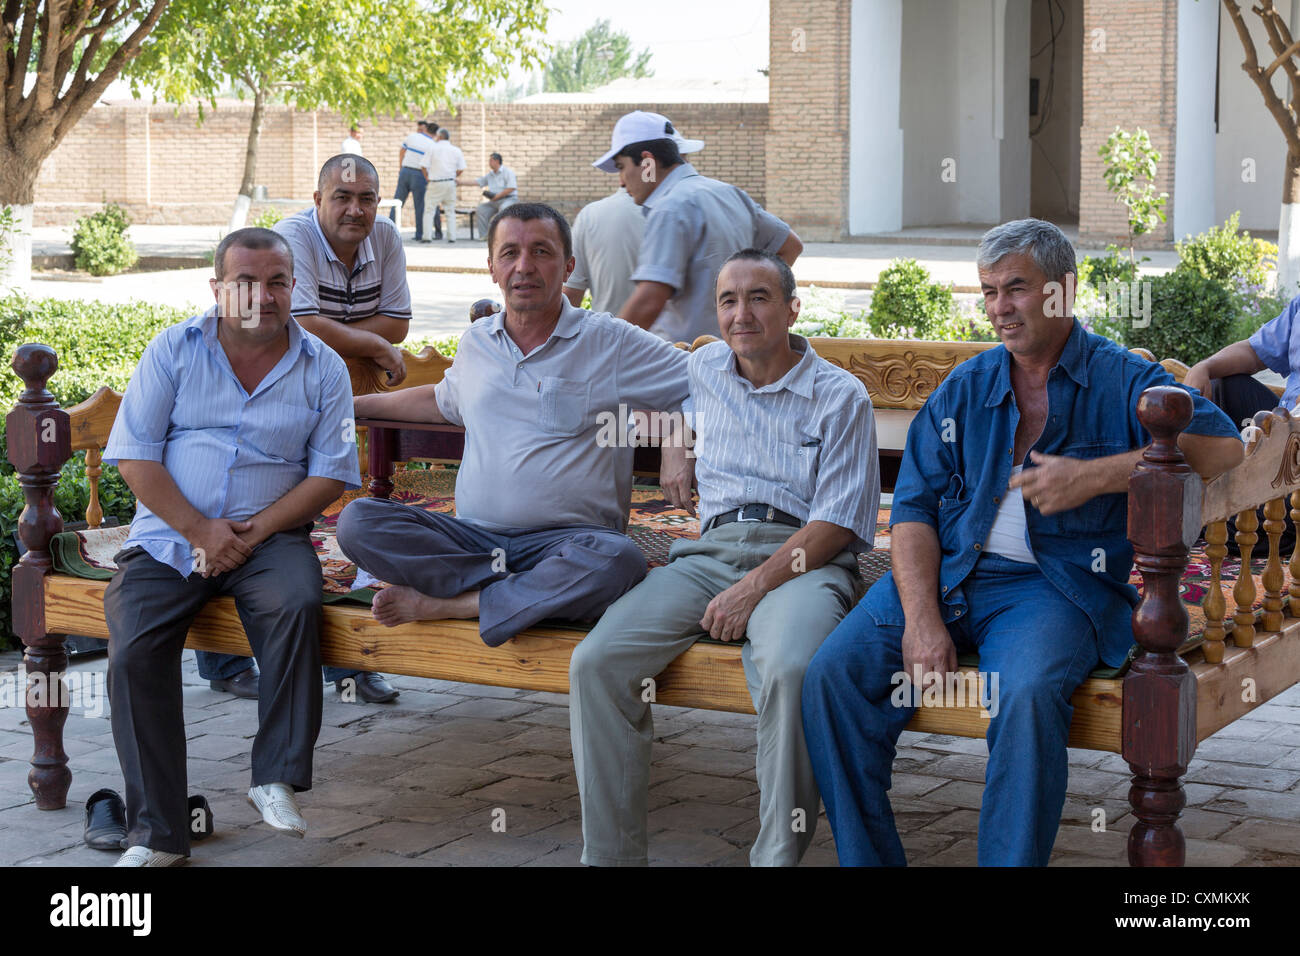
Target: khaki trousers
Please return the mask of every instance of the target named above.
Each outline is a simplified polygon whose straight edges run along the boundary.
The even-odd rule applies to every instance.
[[[734,522],[711,530],[700,539],[678,541],[670,551],[670,564],[652,569],[644,581],[613,604],[573,654],[570,671],[570,713],[572,745],[582,806],[583,862],[589,865],[645,865],[647,861],[647,800],[653,721],[643,680],[653,678],[702,635],[699,623],[711,599],[769,558],[797,529],[776,523]],[[863,590],[855,556],[846,550],[820,569],[804,572],[764,596],[750,617],[742,657],[747,683],[758,715],[756,771],[760,792],[760,832],[749,857],[752,865],[795,865],[809,846],[816,828],[820,799],[804,738],[800,706],[804,671],[820,645],[859,598]]]

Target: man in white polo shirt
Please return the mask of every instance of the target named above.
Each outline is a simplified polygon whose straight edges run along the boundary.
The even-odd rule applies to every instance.
[[[357,398],[356,416],[405,421],[447,422],[466,427],[466,447],[456,486],[456,516],[437,514],[389,500],[361,497],[345,507],[337,525],[340,550],[369,573],[393,586],[381,590],[374,600],[374,618],[389,627],[412,620],[478,619],[482,640],[494,647],[544,618],[591,620],[646,575],[646,557],[624,533],[630,504],[633,448],[619,436],[610,441],[608,419],[626,420],[619,408],[678,411],[687,394],[686,353],[613,317],[572,307],[562,295],[563,280],[572,267],[571,239],[565,218],[549,206],[521,202],[497,214],[488,234],[489,266],[505,297],[505,311],[475,321],[461,338],[454,362],[441,383]],[[683,454],[665,456],[664,486],[680,489],[686,469]]]
[[[819,816],[819,794],[804,736],[800,707],[804,671],[815,652],[864,591],[855,555],[873,544],[879,496],[877,449],[871,401],[864,386],[851,374],[818,357],[805,339],[788,333],[799,312],[793,273],[773,254],[749,249],[729,257],[717,280],[717,314],[723,339],[691,352],[689,373],[702,533],[697,540],[680,540],[670,549],[670,562],[612,605],[571,656],[569,725],[582,806],[583,862],[592,865],[645,865],[647,861],[648,799],[653,722],[647,683],[702,636],[745,643],[742,654],[745,677],[758,715],[756,760],[760,829],[749,858],[753,865],[795,865],[811,843]],[[669,490],[670,501],[693,512],[690,494]]]
[[[512,169],[503,165],[503,159],[500,153],[494,152],[489,156],[489,172],[475,180],[483,190],[482,194],[484,201],[479,204],[476,211],[477,224],[481,235],[485,237],[492,218],[497,212],[519,201],[516,174]]]
[[[395,345],[405,338],[411,315],[403,249],[396,227],[385,217],[376,218],[379,176],[370,162],[359,155],[339,154],[327,160],[320,172],[314,207],[277,222],[273,230],[286,238],[293,253],[294,277],[291,305],[291,318],[342,356],[372,362],[387,374],[390,384],[400,383],[407,375],[402,353]],[[248,658],[205,652],[197,653],[199,673],[215,688],[247,697],[257,697],[256,670]],[[325,680],[335,682],[340,692],[350,693],[369,703],[392,701],[399,694],[378,674],[326,667]]]
[[[417,124],[417,129],[403,140],[399,155],[399,178],[394,198],[403,205],[409,193],[413,198],[415,223],[415,241],[421,241],[424,237],[424,212],[427,184],[427,174],[428,156],[433,144],[427,121],[421,119]],[[400,209],[397,214],[400,218]]]
[[[428,178],[425,233],[435,239],[441,238],[441,233],[434,231],[433,220],[433,210],[440,206],[446,222],[447,242],[455,243],[457,187],[460,183],[459,176],[467,167],[461,148],[450,143],[448,131],[445,127],[438,129],[425,163],[425,168]]]
[[[628,192],[621,186],[614,194],[583,206],[576,218],[573,227],[575,268],[565,283],[565,293],[572,304],[579,305],[585,292],[590,288],[593,311],[615,314],[636,290],[631,277],[636,267],[645,225],[645,217]]]
[[[620,118],[613,131],[610,150],[593,164],[604,172],[619,172],[620,181],[647,216],[636,271],[631,275],[637,290],[615,313],[622,318],[671,340],[691,342],[700,335],[719,335],[713,284],[726,257],[747,247],[773,252],[792,266],[804,246],[791,228],[757,204],[743,189],[702,176],[680,156],[703,148],[703,141],[682,138],[665,116],[636,110]]]

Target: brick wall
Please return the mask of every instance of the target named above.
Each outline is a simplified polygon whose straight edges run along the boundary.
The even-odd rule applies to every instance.
[[[1158,167],[1156,190],[1169,193],[1165,214],[1173,220],[1176,100],[1177,0],[1085,0],[1083,32],[1083,121],[1081,133],[1080,241],[1091,244],[1122,240],[1127,234],[1126,211],[1107,190],[1103,178],[1103,162],[1097,152],[1117,124],[1130,131],[1141,125],[1162,157]],[[1136,244],[1148,247],[1165,244],[1172,240],[1172,221],[1160,225]],[[1093,30],[1104,30],[1105,51],[1095,49]]]
[[[197,110],[136,104],[94,107],[47,161],[36,184],[36,225],[64,224],[110,200],[123,204],[140,223],[220,224],[227,221],[242,173],[251,105],[224,101],[197,126]],[[689,158],[702,173],[744,187],[759,203],[765,203],[767,104],[466,104],[459,105],[457,115],[435,114],[465,154],[470,175],[486,173],[488,153],[500,152],[518,175],[522,197],[549,202],[571,217],[586,203],[614,191],[618,178],[595,170],[590,163],[608,150],[613,123],[624,113],[637,107],[666,114],[687,137],[705,139],[707,148]],[[267,108],[258,155],[256,182],[266,186],[270,197],[310,200],[319,166],[338,149],[347,129],[337,114],[299,112],[282,106]],[[399,143],[414,126],[413,120],[394,118],[363,123],[363,148],[380,173],[382,192],[390,196],[396,184]],[[461,204],[477,203],[478,189],[463,188]],[[411,205],[407,203],[407,225],[413,224]]]
[[[849,128],[850,22],[851,0],[770,0],[770,62],[769,129],[776,132],[766,162],[767,208],[793,226],[804,240],[836,240],[847,232]]]

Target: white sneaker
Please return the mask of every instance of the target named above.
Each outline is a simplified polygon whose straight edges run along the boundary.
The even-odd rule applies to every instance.
[[[114,865],[116,867],[169,867],[183,865],[188,859],[183,855],[154,850],[144,846],[133,846],[128,848]]]
[[[262,813],[263,821],[278,831],[294,837],[304,837],[307,827],[306,821],[302,816],[292,789],[289,785],[282,783],[272,783],[266,785],[251,787],[248,793],[248,801]]]

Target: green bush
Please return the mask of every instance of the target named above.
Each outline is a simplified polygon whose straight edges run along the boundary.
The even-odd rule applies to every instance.
[[[951,320],[955,311],[952,287],[932,282],[927,270],[914,259],[900,259],[892,262],[880,275],[871,302],[870,326],[874,337],[930,339],[935,330]]]
[[[148,341],[165,327],[190,317],[186,311],[141,303],[115,305],[77,301],[39,300],[13,295],[0,299],[0,353],[7,365],[18,345],[34,341],[51,346],[59,356],[59,367],[47,386],[65,409],[84,400],[104,385],[123,391]],[[11,635],[10,570],[18,556],[13,534],[25,502],[13,468],[7,460],[5,443],[0,434],[0,645]],[[55,504],[66,522],[82,520],[89,500],[89,486],[85,476],[85,452],[77,452],[64,467],[55,490]],[[134,511],[134,499],[114,466],[103,466],[99,496],[105,516],[129,523]],[[0,405],[6,413],[15,403],[23,384],[11,371],[0,378]]]
[[[1234,294],[1222,282],[1208,278],[1196,271],[1185,269],[1152,278],[1150,323],[1145,329],[1127,325],[1122,337],[1125,346],[1146,348],[1159,359],[1175,358],[1190,366],[1213,354],[1231,342],[1236,314]]]
[[[278,209],[271,205],[261,212],[253,221],[251,225],[256,227],[269,229],[284,218]]]
[[[1086,256],[1079,262],[1077,272],[1077,286],[1090,285],[1096,287],[1102,287],[1112,281],[1132,282],[1136,277],[1137,271],[1133,262],[1123,254],[1123,250],[1113,244],[1107,244],[1106,255],[1101,257]],[[1146,261],[1147,257],[1143,257],[1142,261]]]
[[[71,244],[75,257],[76,267],[97,276],[109,275],[121,272],[134,266],[138,260],[138,255],[133,244],[126,234],[131,222],[124,209],[113,203],[107,203],[103,209],[93,214],[79,218],[75,223]]]
[[[1266,284],[1268,271],[1276,266],[1277,245],[1250,236],[1249,232],[1239,232],[1240,212],[1234,212],[1221,227],[1214,227],[1192,238],[1175,243],[1179,258],[1178,270],[1190,270],[1230,286],[1237,285],[1261,290]]]

